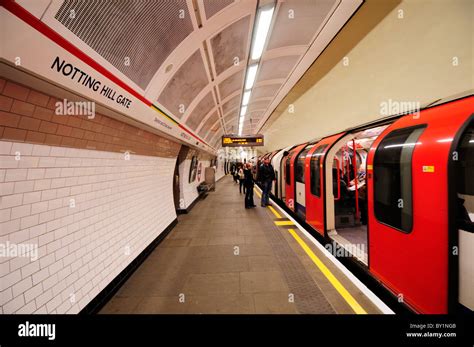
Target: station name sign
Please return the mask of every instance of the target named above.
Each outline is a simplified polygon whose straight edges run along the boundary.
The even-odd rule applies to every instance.
[[[51,66],[51,69],[69,78],[77,83],[87,87],[95,92],[99,93],[102,96],[116,102],[118,104],[128,109],[130,108],[132,101],[126,96],[121,94],[109,86],[76,67],[62,59],[56,57]]]
[[[240,147],[263,146],[264,144],[264,140],[263,135],[238,136],[227,135],[223,135],[225,136],[222,136],[222,147]]]

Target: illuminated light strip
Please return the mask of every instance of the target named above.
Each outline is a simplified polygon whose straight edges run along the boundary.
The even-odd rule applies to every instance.
[[[384,314],[394,314],[394,311],[389,307],[379,298],[363,283],[352,273],[335,257],[323,246],[319,242],[315,240],[311,234],[307,231],[290,215],[282,208],[277,204],[275,204],[276,208],[287,218],[295,223],[295,225],[318,250],[341,271],[374,305]],[[276,203],[271,197],[270,200],[271,202]],[[257,186],[256,189],[260,190]]]
[[[59,34],[37,18],[20,5],[12,0],[2,0],[1,5],[11,13],[32,27],[55,43],[73,55],[110,80],[128,92],[148,106],[149,106],[156,110],[168,119],[176,123],[179,127],[204,144],[215,150],[215,148],[211,146],[197,136],[191,131],[166,114],[155,105],[109,71],[79,49],[70,42],[65,39]]]
[[[304,241],[300,237],[293,229],[287,229],[293,237],[303,249],[313,262],[325,276],[333,286],[339,293],[354,311],[355,313],[360,314],[367,314],[367,313],[351,294],[350,294],[340,282],[324,264],[314,253]]]

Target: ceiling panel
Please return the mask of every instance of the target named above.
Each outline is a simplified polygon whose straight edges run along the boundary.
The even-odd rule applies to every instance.
[[[248,108],[248,112],[251,112],[255,110],[265,110],[268,106],[270,102],[270,100],[260,100],[258,101],[257,101],[249,103]]]
[[[234,65],[235,59],[236,57],[240,61],[244,61],[247,56],[246,52],[250,22],[250,16],[246,16],[225,28],[211,39],[211,45],[215,66],[215,70],[218,76],[224,71]]]
[[[217,123],[210,128],[209,132],[206,137],[206,141],[210,141],[216,134],[219,130],[222,133],[220,122],[218,123]]]
[[[239,106],[240,100],[240,95],[241,94],[237,95],[232,98],[224,104],[222,106],[223,114],[225,115],[230,111],[235,108]]]
[[[252,99],[257,99],[267,97],[274,97],[277,92],[281,86],[281,84],[268,84],[270,85],[266,85],[255,87],[253,90],[251,95]]]
[[[210,18],[228,6],[234,2],[234,0],[203,0],[206,17],[208,19]]]
[[[205,97],[203,97],[196,107],[190,112],[192,112],[186,121],[186,125],[193,130],[195,130],[204,118],[215,106],[214,99],[210,91]]]
[[[200,130],[198,134],[200,137],[204,137],[208,131],[209,131],[213,124],[215,124],[218,120],[219,119],[218,115],[218,111],[216,110],[210,115],[204,123]]]
[[[340,0],[287,0],[281,4],[267,48],[269,50],[286,46],[303,45],[308,45],[321,26],[333,7]]]
[[[186,111],[188,107],[201,90],[208,84],[208,78],[205,69],[203,60],[199,50],[197,50],[189,58],[178,70],[174,75],[158,98],[158,102],[165,106],[169,111],[173,113],[176,117],[181,118],[183,114],[180,110],[180,105],[183,105]]]
[[[161,1],[80,1],[66,0],[62,4],[54,18],[67,28],[142,89],[146,88],[156,72],[166,59],[173,51],[193,30],[191,19],[185,0]],[[179,11],[184,11],[184,16],[178,16]],[[74,11],[75,17],[69,14]]]
[[[221,98],[224,99],[233,93],[242,89],[243,85],[244,71],[242,70],[232,75],[219,84],[219,90]]]
[[[286,79],[296,64],[300,57],[301,56],[290,55],[292,56],[283,56],[267,60],[264,61],[260,70],[258,73],[258,81],[260,82],[265,80],[276,79]]]

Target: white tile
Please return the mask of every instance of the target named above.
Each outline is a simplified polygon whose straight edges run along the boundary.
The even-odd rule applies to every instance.
[[[0,210],[0,223],[6,222],[10,221],[11,217],[10,218],[12,209],[10,208],[5,208],[7,209]]]
[[[52,291],[50,290],[48,290],[46,291],[35,298],[36,305],[39,307],[44,305],[49,301],[52,299]],[[46,313],[48,313],[47,311]]]
[[[13,194],[14,190],[14,183],[12,182],[8,182],[10,183],[0,183],[0,196],[3,196]]]
[[[16,160],[14,156],[13,156],[7,155],[9,156],[0,156],[0,168],[5,169],[15,169],[19,167],[19,160]]]
[[[27,176],[27,169],[8,169],[10,170],[6,170],[5,181],[6,182],[18,181],[22,181],[26,180]]]
[[[36,168],[32,169],[28,169],[27,180],[30,180],[43,179],[45,174],[45,169],[43,168]]]
[[[8,235],[17,231],[20,230],[20,219],[15,219],[17,220],[11,220],[7,222],[1,223],[0,224],[0,236],[7,235]]]
[[[3,305],[3,309],[5,314],[10,314],[14,313],[21,308],[25,304],[23,295],[21,295],[8,302]]]
[[[34,157],[26,156],[22,156],[19,162],[19,168],[37,168],[38,166],[39,161],[40,157]]]
[[[8,208],[12,207],[19,206],[22,204],[23,199],[23,195],[21,194],[14,194],[16,195],[12,195],[2,196],[0,202],[0,208],[5,209],[3,208]]]
[[[34,188],[35,181],[17,181],[16,183],[15,181],[14,192],[16,194],[23,193],[32,192]]]
[[[33,148],[32,155],[35,156],[48,156],[50,153],[51,147],[46,145],[34,145]]]
[[[36,305],[34,301],[32,301],[28,303],[15,312],[17,314],[32,314],[34,313],[36,309]]]
[[[0,141],[0,154],[10,154],[12,146],[12,142],[2,141]]]
[[[40,268],[39,265],[39,261],[35,261],[31,262],[27,265],[21,268],[21,274],[22,278],[26,278],[28,276],[32,275],[32,274],[37,272]]]
[[[49,272],[47,268],[46,268],[36,272],[32,275],[33,285],[35,285],[41,282],[48,277],[49,277]]]
[[[17,206],[12,208],[11,217],[11,219],[15,219],[23,217],[30,215],[31,209],[31,205],[29,204],[25,205],[23,205]]]
[[[11,272],[7,275],[1,278],[0,279],[0,291],[3,291],[8,288],[19,282],[21,279],[21,273],[20,269],[15,271]]]
[[[43,293],[42,283],[40,283],[25,291],[24,295],[25,299],[26,303],[30,302]]]
[[[20,224],[22,229],[29,228],[38,224],[39,216],[40,215],[34,215],[30,216],[21,218],[21,224]]]
[[[12,144],[10,154],[15,156],[16,152],[20,152],[21,156],[31,156],[33,149],[33,144],[27,143],[22,143],[16,142]]]
[[[19,282],[12,287],[13,295],[15,297],[16,297],[23,293],[32,287],[32,282],[31,277],[28,277],[23,280]]]
[[[38,202],[41,200],[41,192],[29,192],[23,194],[23,204],[29,204],[33,203]]]

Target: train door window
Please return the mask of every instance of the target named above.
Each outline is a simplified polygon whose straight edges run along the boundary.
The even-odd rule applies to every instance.
[[[291,166],[291,159],[292,155],[288,155],[286,159],[285,170],[285,176],[286,184],[289,185],[291,184],[290,170]]]
[[[325,150],[328,146],[327,144],[318,147],[313,153],[310,162],[310,175],[311,179],[310,186],[311,193],[319,198],[321,195],[321,178],[320,174],[321,172],[320,167],[321,159]]]
[[[295,177],[296,181],[301,183],[305,183],[305,159],[308,152],[313,146],[307,146],[299,155],[296,160]]]
[[[412,155],[416,146],[420,144],[418,140],[424,129],[424,127],[413,127],[395,130],[388,134],[380,143],[375,153],[373,175],[374,173],[374,210],[376,218],[381,222],[406,233],[411,232],[413,221],[412,192]]]
[[[471,122],[460,139],[457,150],[457,159],[455,162],[455,177],[457,189],[457,218],[458,228],[467,231],[474,232],[474,158],[474,121]]]

